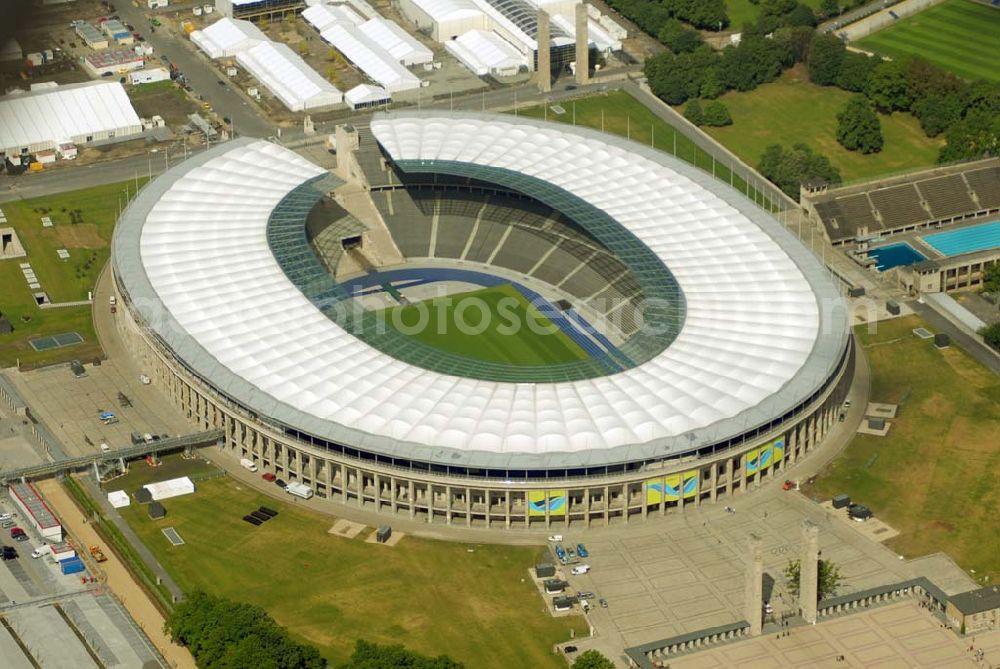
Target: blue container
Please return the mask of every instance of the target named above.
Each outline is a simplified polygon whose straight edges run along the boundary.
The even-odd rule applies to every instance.
[[[79,573],[85,571],[85,565],[79,557],[76,557],[60,562],[61,573],[65,575]]]

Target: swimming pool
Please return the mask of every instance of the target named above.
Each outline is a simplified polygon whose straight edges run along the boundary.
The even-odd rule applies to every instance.
[[[892,244],[872,249],[868,252],[868,256],[876,259],[876,269],[881,272],[896,267],[909,265],[925,259],[927,257],[905,242]]]
[[[923,241],[944,255],[951,256],[994,248],[1000,248],[1000,220],[950,231],[923,236]]]

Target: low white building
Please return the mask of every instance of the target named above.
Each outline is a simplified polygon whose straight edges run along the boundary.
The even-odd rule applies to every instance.
[[[54,514],[30,483],[14,483],[9,486],[10,497],[22,514],[25,521],[30,524],[47,541],[58,542],[62,540],[62,529],[61,524]]]
[[[96,78],[106,76],[121,76],[132,70],[142,69],[145,65],[144,56],[137,54],[132,48],[116,48],[87,54],[82,63],[84,68],[91,76]]]
[[[130,496],[123,490],[108,492],[107,496],[108,502],[115,508],[122,508],[130,505]]]
[[[484,30],[488,28],[486,16],[480,7],[472,0],[399,0],[400,12],[418,28],[428,33],[435,41],[446,42],[455,38],[470,30]]]
[[[353,26],[338,23],[323,31],[321,37],[339,51],[368,77],[391,93],[395,93],[420,88],[421,80],[400,63],[380,44]]]
[[[141,122],[121,84],[117,82],[98,81],[73,84],[8,95],[0,98],[0,157],[13,156],[56,148],[58,144],[70,143],[82,145],[98,142],[127,140],[142,134]]]
[[[170,79],[170,73],[166,68],[160,67],[155,68],[151,68],[134,71],[129,73],[128,77],[129,83],[133,85],[153,83],[161,81],[165,81]]]
[[[401,64],[408,67],[433,62],[433,52],[395,23],[379,17],[369,20],[358,26],[358,30],[379,45]]]
[[[351,109],[355,110],[375,107],[389,104],[391,101],[391,95],[384,89],[380,87],[367,84],[361,84],[346,92],[344,96],[345,101]]]
[[[149,491],[153,501],[158,501],[184,495],[195,493],[195,488],[194,484],[188,476],[144,485],[143,488]]]

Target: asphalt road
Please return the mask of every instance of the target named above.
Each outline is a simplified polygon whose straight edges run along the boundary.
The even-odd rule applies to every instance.
[[[115,4],[117,12],[121,19],[133,25],[154,48],[153,59],[165,55],[185,75],[195,94],[203,97],[219,115],[230,117],[239,133],[260,137],[265,137],[275,134],[275,127],[257,113],[231,86],[228,79],[218,73],[205,57],[196,53],[187,39],[174,35],[161,27],[152,32],[149,23],[149,15],[145,10],[145,2],[142,8],[137,8],[128,0],[118,0]],[[218,81],[223,81],[225,85],[219,85]]]

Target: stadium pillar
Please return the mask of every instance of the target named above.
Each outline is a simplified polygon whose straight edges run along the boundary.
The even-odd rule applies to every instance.
[[[537,55],[536,75],[540,92],[546,93],[551,91],[552,75],[551,68],[550,19],[548,13],[542,9],[538,10],[536,39]]]
[[[576,5],[575,14],[576,50],[576,69],[575,76],[577,84],[581,85],[585,85],[589,83],[589,41],[587,5],[582,2]]]
[[[803,551],[800,566],[800,581],[799,586],[801,615],[807,623],[816,624],[817,615],[819,566],[818,527],[806,518],[802,525]]]
[[[416,510],[416,505],[414,483],[411,479],[409,482],[408,489],[409,515],[412,520],[415,516]]]
[[[471,527],[472,523],[472,493],[470,488],[465,488],[466,502],[466,525]]]
[[[747,542],[745,596],[745,609],[744,614],[750,625],[750,636],[758,636],[762,633],[763,613],[763,573],[762,540],[757,535],[749,534]]]

